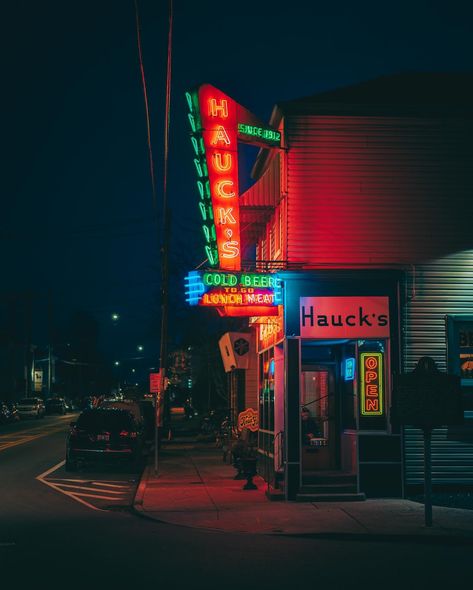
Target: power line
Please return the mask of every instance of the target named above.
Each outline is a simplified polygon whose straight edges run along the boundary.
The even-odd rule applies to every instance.
[[[141,37],[141,31],[137,0],[134,0],[137,41],[140,68],[143,91],[145,107],[145,111],[147,131],[147,139],[149,159],[150,175],[152,187],[153,205],[157,215],[158,208],[157,201],[156,188],[153,157],[151,141],[150,120],[147,87],[142,56]]]

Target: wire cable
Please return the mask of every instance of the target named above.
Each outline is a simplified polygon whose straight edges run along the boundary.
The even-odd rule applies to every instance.
[[[141,37],[141,30],[137,0],[134,0],[135,12],[136,28],[138,52],[144,99],[147,130],[147,139],[149,159],[151,183],[152,187],[153,205],[157,215],[158,207],[157,202],[156,187],[151,139],[149,106],[146,81],[142,54]]]

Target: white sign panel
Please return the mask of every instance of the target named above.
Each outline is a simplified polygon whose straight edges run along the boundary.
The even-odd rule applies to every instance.
[[[389,297],[306,297],[300,298],[300,334],[302,338],[332,339],[337,338],[388,338],[390,334],[389,309]]]

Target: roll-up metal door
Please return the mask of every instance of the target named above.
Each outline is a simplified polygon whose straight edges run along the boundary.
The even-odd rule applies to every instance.
[[[409,372],[413,370],[419,358],[426,355],[434,358],[440,370],[446,370],[446,339],[445,316],[449,314],[460,314],[471,315],[473,311],[473,250],[469,250],[420,266],[413,267],[406,275],[405,294],[406,303],[403,314],[403,370]],[[473,485],[473,419],[466,418],[464,426],[434,429],[432,440],[432,472],[434,484],[450,484]],[[424,474],[423,455],[423,432],[407,426],[404,430],[404,459],[406,484],[422,484]]]

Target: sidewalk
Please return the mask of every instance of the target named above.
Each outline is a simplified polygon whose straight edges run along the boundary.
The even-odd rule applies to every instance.
[[[135,497],[134,508],[140,515],[170,524],[227,532],[302,535],[325,537],[335,537],[421,540],[436,542],[473,543],[473,511],[433,506],[433,528],[424,527],[424,508],[422,504],[406,500],[392,499],[375,499],[362,502],[301,503],[295,502],[272,502],[265,496],[266,484],[258,475],[254,479],[258,490],[242,490],[246,480],[234,480],[235,468],[222,462],[222,453],[211,443],[201,443],[182,439],[165,444],[160,451],[158,477],[154,473],[154,457],[150,456]]]

